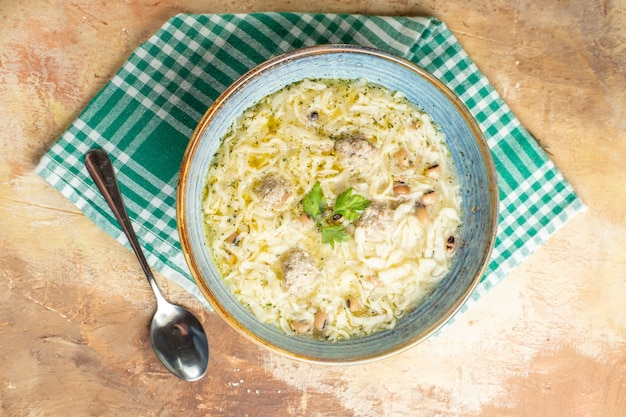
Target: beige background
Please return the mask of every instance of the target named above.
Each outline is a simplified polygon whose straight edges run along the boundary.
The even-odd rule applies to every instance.
[[[0,1],[0,416],[219,416],[626,416],[626,27],[624,1],[560,1],[451,0],[444,2],[407,0],[229,1]],[[37,161],[131,53],[176,12],[246,12],[267,10],[318,11],[376,14],[433,15],[444,21],[524,124],[537,137],[589,207],[441,335],[393,358],[365,365],[333,367],[303,364],[266,352],[238,336],[216,316],[178,288],[157,277],[169,299],[194,309],[210,333],[211,358],[208,376],[198,383],[183,383],[168,373],[152,352],[146,330],[155,306],[152,294],[132,254],[101,231],[32,171]]]

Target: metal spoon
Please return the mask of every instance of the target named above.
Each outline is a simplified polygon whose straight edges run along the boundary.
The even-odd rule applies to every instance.
[[[194,381],[203,377],[208,367],[208,344],[206,335],[201,324],[193,314],[181,307],[170,303],[165,299],[160,291],[138,242],[126,210],[112,164],[106,152],[100,149],[92,149],[86,153],[84,161],[88,171],[108,204],[129,241],[157,299],[157,310],[151,323],[150,336],[153,348],[157,356],[168,370],[183,380]]]

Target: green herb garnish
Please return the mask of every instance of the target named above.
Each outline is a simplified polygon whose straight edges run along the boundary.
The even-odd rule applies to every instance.
[[[359,195],[352,193],[352,188],[349,188],[337,196],[334,207],[330,210],[326,199],[323,194],[319,181],[314,184],[311,190],[304,198],[302,202],[304,212],[312,218],[322,233],[322,243],[328,243],[334,248],[334,242],[344,242],[348,240],[348,234],[345,227],[349,222],[353,222],[359,219],[363,210],[365,210],[370,203],[370,201]]]

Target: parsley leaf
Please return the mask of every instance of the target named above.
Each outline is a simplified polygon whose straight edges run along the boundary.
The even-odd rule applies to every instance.
[[[327,207],[327,203],[323,195],[319,181],[314,184],[314,185],[310,192],[304,197],[303,202],[303,208],[305,213],[315,220],[325,211]]]
[[[337,197],[333,211],[333,214],[340,214],[348,221],[354,221],[360,219],[360,214],[358,211],[364,210],[370,203],[370,201],[361,196],[356,194],[352,194],[352,188],[348,188]]]
[[[334,250],[334,242],[346,242],[348,239],[348,234],[345,229],[343,225],[333,225],[331,226],[326,226],[321,228],[322,239],[322,243],[329,243]]]
[[[322,243],[329,243],[334,249],[334,242],[346,242],[349,236],[345,227],[349,222],[353,222],[357,220],[361,217],[361,212],[366,209],[371,202],[358,194],[353,194],[353,189],[349,188],[337,196],[334,207],[328,211],[328,203],[323,194],[319,181],[314,184],[314,185],[309,193],[305,195],[302,202],[304,212],[312,218],[322,233]],[[341,220],[341,223],[334,223],[338,216]]]

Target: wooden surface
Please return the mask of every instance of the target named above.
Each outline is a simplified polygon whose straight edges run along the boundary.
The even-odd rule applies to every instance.
[[[0,416],[482,416],[626,416],[626,9],[623,1],[510,1],[320,0],[313,2],[278,0],[110,1],[74,0],[24,1],[0,0]],[[298,363],[262,350],[236,334],[216,316],[178,288],[157,277],[168,298],[197,312],[210,335],[210,374],[198,383],[183,383],[168,373],[154,356],[146,332],[154,307],[153,296],[132,254],[110,238],[32,171],[42,155],[137,46],[177,12],[246,12],[267,10],[346,12],[368,14],[433,15],[445,21],[522,122],[537,137],[589,207],[441,335],[398,356],[370,364],[344,367],[328,367]]]

